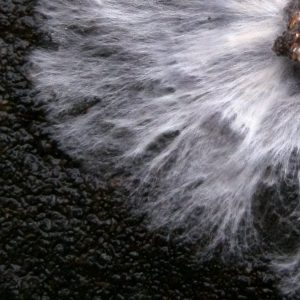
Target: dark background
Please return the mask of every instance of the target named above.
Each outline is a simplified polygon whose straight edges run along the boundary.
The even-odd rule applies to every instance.
[[[81,170],[79,164],[60,151],[55,143],[49,136],[49,129],[41,108],[34,104],[34,96],[26,70],[31,67],[25,63],[30,50],[46,42],[47,38],[39,30],[40,17],[33,14],[35,1],[23,0],[0,0],[0,200],[0,299],[183,299],[285,299],[278,294],[276,277],[269,272],[263,260],[252,260],[242,263],[224,264],[217,258],[205,263],[197,261],[194,245],[183,243],[172,238],[166,239],[162,232],[148,232],[141,218],[133,217],[126,207],[126,193],[118,190],[113,183],[103,186],[97,179]]]

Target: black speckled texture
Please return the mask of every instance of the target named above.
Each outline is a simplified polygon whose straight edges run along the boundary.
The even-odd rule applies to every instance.
[[[126,207],[126,194],[115,190],[112,185],[104,187],[94,177],[83,172],[78,164],[61,152],[49,136],[49,130],[41,109],[34,104],[34,95],[25,71],[26,54],[43,40],[37,28],[37,16],[34,16],[34,1],[26,0],[0,0],[0,187],[0,299],[187,299],[282,299],[276,288],[276,278],[268,273],[263,262],[251,263],[242,266],[222,264],[218,259],[200,264],[194,254],[194,247],[171,239],[167,240],[160,232],[149,233],[143,224],[143,220],[132,216]]]

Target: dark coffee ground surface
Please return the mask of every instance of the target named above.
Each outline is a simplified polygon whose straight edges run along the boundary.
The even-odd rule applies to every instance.
[[[113,184],[102,185],[94,176],[83,171],[78,163],[60,151],[58,145],[51,139],[49,126],[40,107],[35,104],[30,80],[26,74],[26,69],[31,67],[26,63],[26,58],[32,49],[45,42],[46,38],[39,30],[39,16],[34,14],[35,1],[25,0],[0,0],[0,183],[0,299],[173,299],[284,299],[277,290],[277,279],[267,268],[263,260],[254,260],[240,264],[224,264],[218,258],[200,264],[195,255],[195,247],[172,238],[167,239],[163,232],[148,232],[142,219],[131,215],[126,205],[127,194],[116,189]]]

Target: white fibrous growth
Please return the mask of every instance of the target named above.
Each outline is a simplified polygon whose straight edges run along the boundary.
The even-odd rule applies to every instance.
[[[182,236],[188,240],[205,244],[202,251],[207,253],[219,246],[225,247],[228,253],[242,252],[258,244],[264,227],[257,229],[264,212],[256,213],[258,188],[262,186],[274,187],[278,181],[284,181],[291,168],[291,154],[297,157],[300,147],[300,96],[298,68],[285,58],[276,56],[272,51],[273,40],[284,31],[286,24],[284,9],[289,2],[284,0],[186,0],[155,1],[103,0],[40,0],[38,9],[45,17],[45,31],[51,35],[52,45],[33,51],[31,58],[33,66],[31,75],[50,118],[54,124],[54,135],[64,150],[103,173],[123,169],[133,178],[131,189],[135,205],[141,212],[147,212],[152,227],[166,227],[170,229],[183,229]],[[296,291],[300,284],[287,284],[299,279],[299,254],[287,255],[279,260],[276,268],[288,276],[283,286],[287,292]],[[299,230],[299,204],[281,215],[276,221],[289,220],[290,226]],[[295,189],[298,189],[298,169],[294,166],[292,177],[296,180]],[[287,252],[297,253],[297,241]],[[273,201],[274,193],[267,199],[262,198],[258,201]]]

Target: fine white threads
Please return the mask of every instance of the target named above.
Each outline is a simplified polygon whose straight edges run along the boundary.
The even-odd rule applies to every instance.
[[[131,186],[134,200],[140,211],[147,212],[152,227],[166,226],[170,229],[184,228],[183,238],[205,242],[206,254],[222,244],[229,252],[238,253],[259,243],[253,215],[253,197],[261,181],[265,179],[266,170],[271,167],[278,168],[283,179],[290,167],[291,152],[300,150],[300,98],[298,77],[293,75],[293,63],[272,53],[274,39],[285,29],[284,9],[288,2],[283,0],[245,0],[181,1],[75,0],[39,0],[38,10],[46,17],[45,30],[52,36],[52,47],[35,50],[30,57],[33,67],[31,75],[50,119],[54,122],[54,136],[66,151],[102,172],[108,172],[113,168],[125,168],[140,184]],[[285,292],[296,291],[299,286],[284,284]],[[285,269],[288,264],[279,260],[278,271]],[[147,196],[142,197],[140,191],[147,188]],[[291,276],[299,279],[299,273],[291,272]],[[268,179],[268,184],[273,185],[272,174]],[[293,257],[299,262],[299,254]]]

